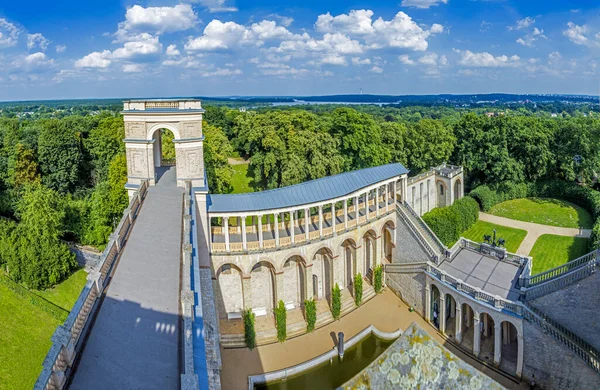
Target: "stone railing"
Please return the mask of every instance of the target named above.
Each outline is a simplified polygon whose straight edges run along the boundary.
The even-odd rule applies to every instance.
[[[392,263],[384,265],[384,269],[385,273],[413,273],[422,272],[427,269],[427,262],[413,262],[411,263]]]
[[[548,334],[564,344],[577,355],[581,358],[593,369],[600,374],[600,352],[584,340],[579,337],[566,328],[536,309],[526,304],[522,304],[522,310],[523,317],[529,321],[541,327],[544,333]]]
[[[409,177],[407,180],[407,185],[411,185],[415,183],[416,182],[420,181],[435,174],[434,170],[432,169],[431,169],[428,171],[412,177]]]
[[[177,101],[158,101],[154,102],[152,101],[148,101],[146,102],[145,103],[145,108],[148,109],[178,109],[179,107],[179,102]]]
[[[143,181],[139,189],[135,192],[116,229],[102,254],[98,267],[90,272],[88,279],[77,300],[64,323],[57,328],[51,339],[52,345],[43,363],[43,369],[36,382],[34,389],[39,390],[61,390],[71,374],[71,369],[75,360],[80,352],[84,341],[90,330],[98,308],[99,301],[110,280],[109,276],[116,260],[122,251],[129,233],[139,213],[140,208],[147,193],[148,181]]]
[[[411,213],[414,218],[429,235],[432,238],[440,253],[443,254],[447,251],[447,248],[425,222],[416,212],[410,205],[408,202],[403,202],[409,212]]]
[[[497,247],[484,243],[478,243],[461,237],[458,242],[460,244],[460,248],[455,244],[447,257],[453,259],[458,251],[463,248],[478,252],[491,257],[497,258],[498,260],[513,264],[513,265],[527,267],[531,265],[531,258],[526,256],[520,256],[520,255],[508,252],[505,248]]]
[[[413,234],[417,239],[430,257],[433,262],[437,264],[439,263],[439,258],[434,249],[418,230],[418,229],[414,224],[412,220],[404,209],[405,208],[401,206],[397,208],[397,212],[400,217],[409,228]]]
[[[576,273],[581,269],[585,269],[589,270],[590,274],[594,272],[594,267],[598,262],[598,251],[593,251],[585,255],[562,265],[541,273],[531,276],[525,280],[523,287],[529,288],[545,283],[563,276],[570,273]]]
[[[464,167],[460,166],[456,166],[444,163],[443,164],[437,167],[432,168],[433,171],[435,171],[435,174],[444,177],[448,178],[452,178],[462,173]],[[440,169],[446,168],[451,170],[451,172],[445,172]]]
[[[500,311],[505,311],[513,315],[520,316],[522,313],[522,307],[519,303],[502,298],[498,296],[494,296],[468,284],[459,279],[453,277],[442,270],[429,263],[426,268],[425,272],[432,277],[457,291],[469,296],[479,302],[492,307]]]

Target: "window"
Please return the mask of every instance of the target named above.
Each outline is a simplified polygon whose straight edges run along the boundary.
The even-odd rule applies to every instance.
[[[444,195],[444,188],[442,184],[440,184],[440,195]]]

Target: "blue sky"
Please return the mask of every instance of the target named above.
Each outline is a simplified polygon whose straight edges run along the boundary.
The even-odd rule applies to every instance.
[[[389,94],[484,93],[566,93],[597,94],[600,75],[600,3],[588,0],[571,1],[547,0],[384,0],[367,2],[332,0],[328,1],[222,0],[161,0],[141,1],[89,0],[85,1],[61,0],[55,2],[31,0],[4,2],[0,7],[0,100],[124,97],[260,95],[318,95],[356,93]]]

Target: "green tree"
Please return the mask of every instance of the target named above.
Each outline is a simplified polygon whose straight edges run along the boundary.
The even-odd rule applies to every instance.
[[[121,117],[109,117],[101,120],[96,127],[92,128],[86,141],[86,145],[93,159],[92,164],[96,171],[98,181],[106,180],[108,174],[109,164],[117,154],[125,152],[124,144],[123,140],[125,135],[124,128],[124,123]]]
[[[208,183],[212,193],[228,193],[232,191],[232,186],[233,170],[228,162],[228,157],[232,154],[233,150],[229,141],[221,129],[217,127],[208,124],[204,121],[203,126],[203,132],[205,137],[204,148],[204,157],[205,167],[208,178]]]
[[[451,128],[439,120],[427,119],[423,119],[409,127],[404,142],[408,155],[409,166],[418,171],[424,171],[443,162],[448,161],[455,146],[456,139]]]
[[[40,183],[40,176],[38,171],[38,167],[33,150],[25,147],[24,145],[19,143],[16,147],[14,162],[10,175],[12,178],[11,182],[13,186],[18,187],[28,184]]]

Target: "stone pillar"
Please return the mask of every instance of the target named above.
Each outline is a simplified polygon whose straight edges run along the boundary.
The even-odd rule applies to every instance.
[[[246,224],[246,218],[245,216],[241,216],[241,225],[242,233],[241,231],[242,237],[243,249],[246,250],[247,250],[247,243]]]
[[[517,336],[518,348],[518,358],[517,363],[516,376],[521,379],[523,368],[523,353],[524,355],[523,348],[523,337],[521,333],[520,332]]]
[[[389,202],[390,184],[388,181],[385,186],[385,208],[386,214],[389,210]]]
[[[274,225],[275,243],[278,248],[279,246],[279,222],[278,217],[279,217],[278,213],[274,213],[273,215],[274,219]]]
[[[408,201],[408,196],[407,181],[407,177],[406,177],[402,179],[402,197],[401,197],[403,201]]]
[[[248,310],[252,308],[251,284],[251,281],[250,276],[242,276],[243,303],[244,309]]]
[[[309,241],[309,231],[310,213],[310,209],[305,209],[304,212],[304,221],[305,237],[306,241]]]
[[[376,216],[380,216],[378,215],[380,214],[379,207],[380,187],[378,187],[374,190],[375,194],[375,198]]]
[[[262,248],[263,248],[263,239],[262,220],[263,215],[258,215],[258,231],[259,247]]]
[[[275,282],[276,286],[275,297],[275,307],[277,307],[279,300],[283,300],[284,294],[284,272],[282,271],[280,272],[275,272]]]
[[[426,282],[425,291],[425,320],[431,323],[431,285],[427,283]]]
[[[501,340],[501,327],[499,323],[495,322],[494,325],[494,364],[497,368],[499,366],[501,357],[501,351],[502,347]]]
[[[293,244],[295,241],[295,226],[294,211],[290,211],[290,227],[291,243]]]
[[[228,222],[229,217],[223,217],[223,220],[225,240],[226,251],[230,251],[229,232],[229,220]]]
[[[473,324],[474,339],[473,342],[473,354],[477,357],[479,356],[480,350],[481,333],[480,326],[480,321],[479,314],[475,312],[474,311]]]
[[[323,209],[322,205],[319,205],[319,235],[321,239],[323,236]]]
[[[332,202],[331,205],[331,214],[332,212],[331,221],[332,230],[334,237],[336,234],[335,230],[336,226],[336,222],[335,207],[335,203]]]
[[[348,199],[344,199],[344,228],[347,229],[348,229]]]
[[[458,343],[462,343],[462,317],[461,308],[458,306],[456,306],[455,325],[455,338]]]
[[[357,196],[355,196],[353,200],[354,204],[355,219],[357,223],[357,227],[358,226],[359,208],[359,197]],[[600,255],[599,258],[600,260]]]
[[[395,179],[392,183],[392,187],[393,201],[395,203],[397,199],[396,197],[397,193],[397,182]]]
[[[439,319],[439,329],[442,334],[445,334],[446,309],[445,304],[445,294],[440,291],[439,304],[440,308]]]
[[[367,221],[369,216],[369,192],[365,192],[364,196],[365,200],[365,221]]]

